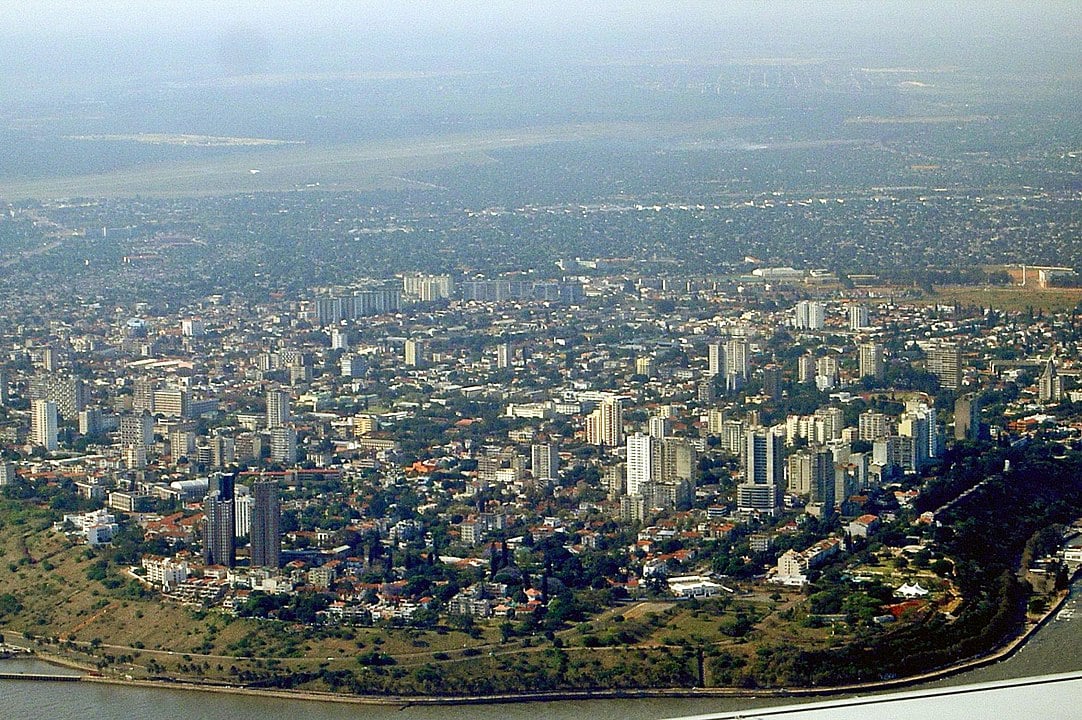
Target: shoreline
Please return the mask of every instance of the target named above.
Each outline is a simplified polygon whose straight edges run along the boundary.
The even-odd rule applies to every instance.
[[[83,682],[146,688],[208,692],[326,703],[385,706],[444,706],[621,699],[673,698],[692,699],[759,697],[783,698],[790,697],[825,697],[899,689],[926,682],[947,678],[960,673],[994,664],[1010,657],[1020,650],[1037,630],[1045,626],[1065,604],[1071,593],[1068,588],[1045,612],[1037,621],[1027,623],[1022,632],[1004,644],[987,654],[912,676],[877,681],[826,687],[759,688],[682,688],[592,689],[515,693],[478,696],[455,696],[349,695],[316,691],[253,688],[187,680],[141,680],[85,674],[77,678]],[[52,656],[34,653],[32,657],[47,663],[88,672],[87,667]]]

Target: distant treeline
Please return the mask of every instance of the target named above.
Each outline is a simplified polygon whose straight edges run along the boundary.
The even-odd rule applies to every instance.
[[[987,271],[979,267],[934,269],[930,268],[904,268],[878,273],[882,279],[898,284],[915,285],[922,287],[941,285],[1005,285],[1010,283],[1011,279],[1010,274],[1003,270]]]

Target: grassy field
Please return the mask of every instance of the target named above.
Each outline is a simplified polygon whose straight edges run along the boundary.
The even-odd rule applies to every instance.
[[[1021,286],[988,286],[984,287],[956,286],[937,287],[929,300],[938,303],[990,307],[1003,311],[1024,311],[1031,307],[1035,310],[1054,311],[1070,310],[1082,303],[1082,288],[1040,288],[1033,285]]]

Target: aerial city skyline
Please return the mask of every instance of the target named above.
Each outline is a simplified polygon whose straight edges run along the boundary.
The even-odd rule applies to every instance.
[[[884,689],[1002,659],[1072,616],[1082,514],[1082,244],[1080,240],[1079,10],[1074,4],[956,3],[588,3],[584,6],[448,3],[197,3],[0,5],[6,61],[0,140],[9,150],[0,171],[0,507],[0,632],[6,651],[79,667],[93,680],[294,692],[305,697],[547,699],[646,691],[709,697]]]

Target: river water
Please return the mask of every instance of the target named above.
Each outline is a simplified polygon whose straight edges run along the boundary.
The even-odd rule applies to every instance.
[[[143,720],[265,720],[294,717],[309,720],[361,719],[366,720],[576,720],[583,717],[593,720],[652,720],[675,716],[737,711],[801,701],[788,698],[649,699],[542,702],[471,706],[424,707],[398,707],[332,703],[222,694],[205,692],[81,683],[0,680],[0,706],[5,720],[48,718],[52,720],[129,720],[134,717]],[[997,664],[915,687],[921,689],[1076,671],[1082,671],[1082,580],[1076,583],[1059,619],[1051,620],[1014,656]],[[57,672],[56,668],[33,660],[0,660],[0,672]],[[808,698],[808,703],[823,698]]]

